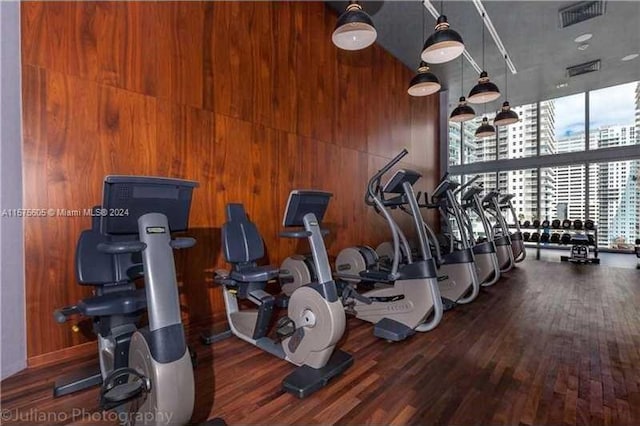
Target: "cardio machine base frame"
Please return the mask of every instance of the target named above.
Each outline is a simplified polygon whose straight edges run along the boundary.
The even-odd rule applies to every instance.
[[[353,356],[341,350],[335,350],[326,365],[321,368],[317,369],[307,366],[301,366],[297,368],[282,381],[283,389],[301,399],[305,398],[324,387],[332,379],[340,375],[353,365]]]

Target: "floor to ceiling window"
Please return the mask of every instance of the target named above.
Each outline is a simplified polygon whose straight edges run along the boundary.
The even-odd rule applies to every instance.
[[[585,115],[586,101],[585,92],[572,95],[553,99],[540,102],[541,113],[540,134],[540,151],[541,155],[549,155],[567,152],[576,152],[585,150]]]
[[[509,126],[498,127],[498,141],[499,159],[510,159],[528,157],[537,155],[537,103],[520,106],[511,108],[518,113],[520,120],[519,122]],[[554,118],[543,115],[544,125],[548,127],[551,124],[545,121]]]
[[[449,122],[449,158],[448,165],[457,165],[461,164],[461,146],[462,148],[461,129],[462,123]]]
[[[589,93],[589,121],[590,149],[597,149],[618,146],[640,144],[640,138],[638,134],[640,125],[640,109],[638,105],[640,97],[640,85],[634,82],[596,90]]]
[[[472,136],[481,122],[481,116],[457,127],[461,140],[454,148],[460,160],[451,170],[468,180],[479,173],[486,189],[497,189],[502,193],[514,193],[513,203],[520,220],[591,219],[598,223],[598,246],[615,250],[629,250],[640,235],[640,146],[640,107],[640,83],[638,81],[515,107],[521,119],[518,123],[498,129],[497,137],[477,140]],[[598,150],[608,148],[606,162]],[[474,142],[464,144],[465,135]]]
[[[478,138],[475,135],[475,131],[481,124],[483,116],[479,114],[477,117],[469,121],[463,123],[462,136],[464,141],[465,141],[463,153],[463,162],[466,164],[494,160],[496,159],[496,137]],[[495,113],[489,113],[485,115],[491,122],[494,119]]]

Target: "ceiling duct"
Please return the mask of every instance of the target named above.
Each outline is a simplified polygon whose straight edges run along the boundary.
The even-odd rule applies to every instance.
[[[597,0],[595,1],[582,1],[566,7],[559,10],[560,27],[564,28],[605,14],[605,0]]]
[[[567,76],[569,77],[573,77],[584,74],[592,72],[599,71],[601,63],[600,59],[595,60],[581,64],[569,67],[566,68]]]

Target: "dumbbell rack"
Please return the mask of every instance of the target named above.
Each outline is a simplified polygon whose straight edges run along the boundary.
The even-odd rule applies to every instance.
[[[526,230],[535,230],[541,236],[544,229],[549,229],[549,234],[558,233],[561,235],[565,233],[572,235],[580,233],[593,236],[593,243],[588,246],[593,247],[592,251],[596,260],[599,255],[597,225],[590,229],[587,229],[583,227],[579,229],[574,228],[573,225],[568,228],[561,227],[557,228],[547,227],[549,228],[543,228],[542,225],[535,227],[533,225],[527,226],[520,224],[520,229],[524,232]],[[524,241],[526,246],[540,248],[541,244],[548,245],[552,245],[560,247],[570,247],[572,243],[552,242],[549,240],[543,243],[539,237],[538,240],[534,242],[529,240]],[[517,226],[509,224],[509,228],[514,228]]]

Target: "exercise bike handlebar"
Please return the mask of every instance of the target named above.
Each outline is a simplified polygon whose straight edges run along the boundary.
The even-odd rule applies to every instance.
[[[101,252],[108,254],[116,254],[131,253],[142,252],[146,248],[146,244],[142,242],[138,241],[121,241],[115,242],[101,243],[97,245],[97,249]]]
[[[405,147],[401,152],[392,159],[371,178],[368,183],[367,192],[365,196],[365,203],[368,205],[374,205],[373,198],[375,197],[379,187],[382,176],[385,174],[393,167],[403,158],[408,154],[408,150]]]
[[[81,313],[77,306],[69,306],[59,309],[54,310],[53,314],[54,318],[57,323],[62,324],[66,322],[69,316],[75,315]]]

